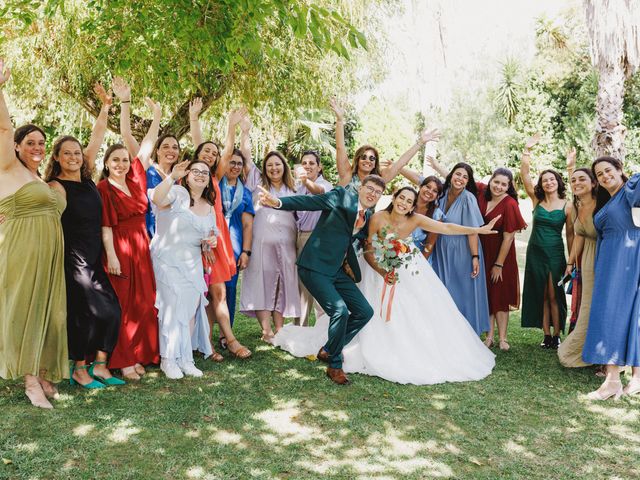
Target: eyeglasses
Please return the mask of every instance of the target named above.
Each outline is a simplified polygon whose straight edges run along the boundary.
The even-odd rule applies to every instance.
[[[384,191],[375,188],[370,185],[365,185],[364,187],[368,193],[373,194],[379,197],[380,196],[382,195]]]
[[[377,157],[374,155],[369,155],[363,154],[360,158],[360,159],[365,160],[367,160],[375,163],[377,161]]]
[[[231,168],[239,168],[243,167],[243,162],[241,162],[232,161],[228,163]]]
[[[208,177],[210,174],[211,173],[207,170],[191,169],[190,172],[196,177]]]

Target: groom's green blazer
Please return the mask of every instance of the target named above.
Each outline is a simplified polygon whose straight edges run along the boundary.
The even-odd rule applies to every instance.
[[[292,196],[280,198],[282,204],[280,209],[298,211],[323,211],[316,226],[297,260],[298,266],[332,277],[341,269],[345,257],[354,274],[356,283],[360,281],[361,275],[353,245],[353,231],[358,211],[358,193],[339,186],[324,194]],[[362,228],[355,237],[365,236],[366,228]],[[368,211],[365,218],[368,218]]]

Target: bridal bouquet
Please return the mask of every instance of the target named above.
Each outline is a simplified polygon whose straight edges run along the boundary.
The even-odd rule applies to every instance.
[[[414,255],[419,254],[419,250],[411,243],[407,243],[405,240],[401,239],[394,233],[389,231],[389,227],[384,227],[378,235],[374,236],[372,243],[374,257],[379,266],[388,272],[385,278],[385,282],[389,284],[395,284],[398,280],[397,269],[403,267],[407,269]],[[412,272],[413,275],[418,272]]]

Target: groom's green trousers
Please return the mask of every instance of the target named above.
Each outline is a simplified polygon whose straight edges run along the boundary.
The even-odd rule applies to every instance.
[[[342,350],[373,316],[373,309],[357,287],[353,280],[340,268],[334,276],[330,276],[298,266],[298,275],[303,284],[328,315],[330,319],[328,334],[328,340],[324,347],[330,357],[330,368],[342,368]]]

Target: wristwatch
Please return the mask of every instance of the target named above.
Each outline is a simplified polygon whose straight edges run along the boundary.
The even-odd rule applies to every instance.
[[[242,250],[241,254],[242,253],[248,254],[246,255],[250,257],[252,253],[252,251],[250,250]]]

